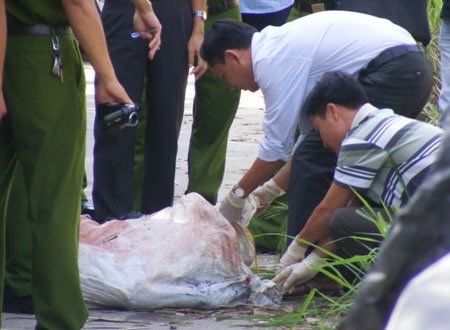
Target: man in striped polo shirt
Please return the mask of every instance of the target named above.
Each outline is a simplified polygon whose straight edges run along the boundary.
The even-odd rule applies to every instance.
[[[424,179],[436,158],[443,132],[440,128],[420,121],[397,115],[390,109],[379,109],[371,105],[362,87],[348,74],[338,71],[325,74],[308,95],[305,104],[305,110],[322,139],[324,146],[337,154],[338,159],[333,182],[324,198],[315,209],[306,224],[281,258],[279,271],[274,281],[279,283],[284,293],[290,292],[294,286],[306,282],[318,273],[310,265],[321,265],[326,254],[316,249],[306,256],[307,242],[315,243],[327,250],[334,252],[342,252],[347,255],[364,254],[368,252],[368,242],[360,243],[350,236],[371,236],[379,234],[375,224],[357,213],[359,201],[353,190],[364,197],[373,207],[383,209],[382,204],[389,207],[402,207]]]

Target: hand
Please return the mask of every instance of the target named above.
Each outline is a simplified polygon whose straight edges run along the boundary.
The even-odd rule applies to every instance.
[[[236,194],[231,190],[220,204],[219,211],[228,221],[232,222],[236,222],[240,221],[245,203],[245,198],[241,198],[235,195]]]
[[[6,102],[5,102],[2,89],[0,87],[0,123],[2,119],[7,113]]]
[[[273,279],[273,282],[277,283],[281,290],[282,294],[289,294],[295,286],[303,283],[311,279],[318,274],[318,269],[317,271],[314,266],[318,267],[325,262],[323,258],[320,258],[314,251],[310,254],[301,262],[291,265],[285,269]]]
[[[259,204],[255,214],[257,216],[261,214],[273,201],[276,198],[285,194],[285,191],[278,186],[273,179],[266,182],[261,186],[256,189],[251,195],[255,196],[259,200]]]
[[[159,49],[161,44],[161,35],[162,27],[150,4],[150,10],[144,10],[136,8],[133,20],[134,29],[141,35],[141,37],[149,41],[148,48],[149,46],[149,51],[148,58],[151,60]]]
[[[189,67],[193,67],[189,74],[194,74],[195,79],[199,79],[203,75],[207,69],[207,64],[200,55],[200,48],[203,41],[203,29],[199,32],[193,32],[189,40],[188,45],[188,63]]]
[[[103,80],[101,76],[97,76],[97,79],[95,87],[95,97],[96,103],[113,102],[120,102],[124,103],[133,104],[134,102],[130,99],[125,90],[122,86],[117,79]]]
[[[284,269],[291,265],[296,263],[304,258],[307,247],[304,247],[298,244],[296,240],[294,239],[290,244],[288,248],[280,260],[277,270],[277,274],[281,273]]]

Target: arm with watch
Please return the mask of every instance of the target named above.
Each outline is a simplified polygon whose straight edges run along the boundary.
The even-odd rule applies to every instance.
[[[206,0],[191,0],[191,4],[193,19],[193,26],[191,35],[188,44],[188,63],[189,67],[192,67],[190,74],[194,74],[196,79],[199,79],[204,73],[207,69],[207,65],[205,61],[201,58],[200,54],[200,50],[204,35],[204,23],[207,17],[206,8]]]
[[[283,161],[276,161],[270,162],[257,158],[250,168],[237,184],[235,185],[220,203],[219,210],[226,219],[231,222],[239,221],[247,198],[251,194],[258,199],[259,206],[257,212],[260,211],[264,204],[269,205],[275,198],[284,194],[288,185],[288,173],[287,169],[289,162],[285,164]]]

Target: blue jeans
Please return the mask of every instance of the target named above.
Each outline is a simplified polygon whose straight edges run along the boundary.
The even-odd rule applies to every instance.
[[[441,112],[441,126],[443,126],[444,121],[444,117],[448,115],[450,108],[450,19],[447,18],[442,20],[440,27],[439,41],[439,45],[441,54],[441,69],[440,73],[441,83],[441,89],[439,97],[439,108]]]

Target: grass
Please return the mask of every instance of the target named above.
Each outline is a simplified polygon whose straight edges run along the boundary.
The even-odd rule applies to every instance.
[[[302,303],[297,311],[289,312],[269,318],[261,316],[264,326],[271,327],[283,326],[292,329],[320,329],[327,330],[336,327],[343,315],[347,313],[353,301],[363,277],[372,266],[376,258],[378,252],[378,248],[369,250],[371,251],[366,255],[359,255],[348,258],[343,258],[330,252],[323,250],[328,256],[327,261],[325,264],[317,268],[319,272],[339,283],[344,289],[343,294],[338,296],[325,294],[315,289],[311,290]],[[386,220],[381,214],[376,212],[362,199],[364,205],[360,213],[369,220],[374,222],[380,233],[380,239],[384,239],[389,231],[392,220],[391,214],[396,210],[385,213],[389,215]],[[271,279],[275,276],[274,269],[257,269],[253,271],[263,278]],[[269,209],[265,212],[270,216],[280,216],[279,212],[287,212],[287,205],[277,205],[276,209]],[[348,281],[342,272],[343,267],[354,276],[358,281],[352,282]],[[365,245],[365,242],[376,240],[372,238],[354,236],[353,238],[359,240],[361,244]],[[264,234],[270,236],[278,237],[284,234]],[[321,248],[313,244],[309,244],[316,248]]]
[[[265,323],[269,328],[282,325],[291,329],[311,329],[308,327],[304,328],[300,325],[307,323],[313,323],[312,329],[328,330],[336,327],[341,317],[347,313],[358,290],[359,284],[349,283],[338,269],[346,266],[350,271],[355,273],[356,277],[361,278],[371,268],[379,250],[374,249],[364,256],[357,256],[347,259],[331,254],[325,264],[317,270],[339,283],[347,290],[344,295],[337,297],[327,295],[315,289],[311,291],[297,311],[274,317]],[[430,43],[425,49],[433,67],[434,75],[434,85],[430,98],[418,119],[439,126],[440,112],[437,104],[440,91],[440,56],[438,39],[440,20],[439,15],[443,0],[429,0],[427,5],[428,17],[432,38]],[[362,214],[377,225],[382,237],[386,237],[393,219],[390,215],[386,220],[381,214],[374,212],[366,202],[362,211]],[[272,218],[287,219],[287,203],[282,201],[269,208],[259,221]],[[274,236],[278,243],[277,251],[284,251],[286,238],[279,238],[284,234],[277,233],[254,236]],[[297,18],[303,15],[294,7],[288,20]],[[269,270],[263,274],[265,278],[272,278],[275,274]],[[391,210],[385,214],[393,214],[397,210]],[[362,244],[368,238],[359,238]]]

